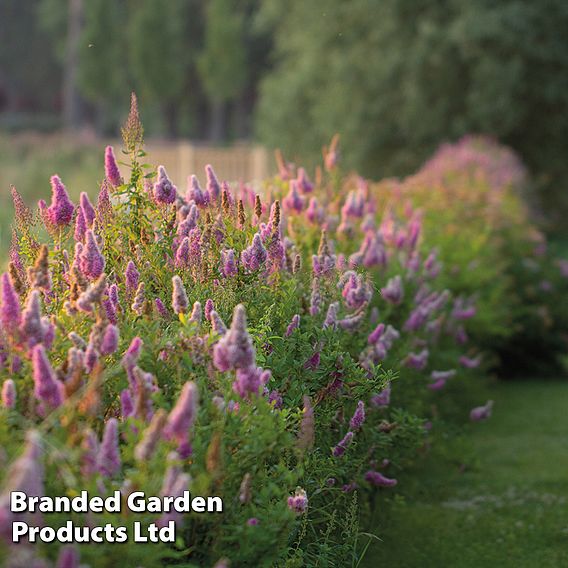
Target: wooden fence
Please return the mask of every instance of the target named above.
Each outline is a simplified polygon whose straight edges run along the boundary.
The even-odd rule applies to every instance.
[[[160,142],[148,140],[145,145],[149,162],[156,165],[163,165],[174,182],[180,187],[185,187],[186,180],[189,175],[196,174],[203,186],[205,179],[205,165],[211,164],[220,180],[235,182],[245,181],[258,182],[273,174],[277,171],[273,156],[264,147],[245,144],[239,144],[229,147],[216,147],[193,144],[187,141],[173,142]]]

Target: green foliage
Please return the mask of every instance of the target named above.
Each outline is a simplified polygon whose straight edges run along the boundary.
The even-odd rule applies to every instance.
[[[273,147],[281,147],[294,157],[312,154],[320,141],[339,131],[347,149],[347,164],[375,177],[410,172],[443,140],[454,140],[471,131],[493,135],[515,148],[537,176],[548,211],[558,219],[557,206],[565,203],[566,174],[563,143],[568,131],[568,98],[565,80],[568,67],[568,46],[561,31],[568,26],[568,7],[562,0],[553,0],[537,4],[528,0],[510,0],[502,2],[451,0],[443,2],[428,2],[355,0],[348,3],[337,0],[292,1],[285,4],[272,0],[264,0],[260,21],[275,34],[275,70],[264,79],[258,115],[258,130],[262,140]]]
[[[245,45],[245,23],[244,14],[240,12],[237,3],[233,0],[212,0],[208,3],[205,13],[205,28],[204,47],[198,59],[197,66],[205,90],[210,98],[215,101],[224,102],[235,99],[241,92],[247,80],[247,65]]]

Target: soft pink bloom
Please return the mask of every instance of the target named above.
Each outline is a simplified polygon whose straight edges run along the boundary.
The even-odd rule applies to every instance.
[[[116,159],[114,153],[112,146],[107,146],[105,149],[105,174],[107,179],[112,185],[116,187],[121,185],[123,180],[122,180]]]
[[[5,330],[11,334],[15,332],[20,325],[22,317],[19,297],[13,286],[8,273],[3,273],[1,277],[0,314],[0,322]]]
[[[86,235],[86,241],[80,256],[79,263],[80,268],[83,275],[91,280],[95,280],[99,278],[103,272],[105,267],[105,260],[100,251],[95,234],[92,230],[87,230]]]
[[[364,474],[364,479],[373,485],[381,487],[392,487],[397,484],[397,480],[395,479],[388,478],[384,476],[379,472],[369,470]]]
[[[110,418],[106,423],[101,444],[99,450],[97,466],[99,472],[106,477],[113,477],[120,471],[121,465],[121,461],[119,448],[118,421],[114,418]]]
[[[153,187],[153,196],[157,203],[169,204],[174,203],[177,195],[177,189],[168,177],[167,173],[164,166],[158,166],[158,177],[156,182]]]
[[[493,405],[494,404],[492,400],[489,400],[485,405],[478,407],[473,408],[470,413],[470,420],[476,422],[482,421],[486,420],[491,417]]]
[[[39,344],[34,347],[32,353],[33,376],[34,382],[34,394],[37,400],[42,403],[42,408],[55,409],[63,403],[65,395],[63,384],[58,380],[49,360],[43,345]]]
[[[60,227],[61,226],[69,225],[72,221],[75,208],[70,199],[66,189],[58,175],[51,176],[52,198],[51,204],[46,211],[47,217],[51,225]]]

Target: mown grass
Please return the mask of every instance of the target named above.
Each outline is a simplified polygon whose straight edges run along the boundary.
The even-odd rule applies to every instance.
[[[401,483],[402,494],[390,502],[388,514],[376,510],[377,523],[374,531],[383,541],[370,547],[365,566],[414,567],[440,567],[478,568],[483,567],[540,568],[568,566],[568,382],[528,381],[497,384],[491,392],[496,404],[494,416],[488,423],[470,425],[468,445],[458,439],[442,452],[436,451],[413,472],[407,472]],[[455,461],[455,455],[462,455],[462,460]]]

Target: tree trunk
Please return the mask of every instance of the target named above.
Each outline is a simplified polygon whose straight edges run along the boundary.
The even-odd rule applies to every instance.
[[[211,101],[211,110],[209,130],[209,139],[211,142],[218,143],[223,141],[225,136],[226,116],[226,103],[218,100]]]
[[[237,100],[234,106],[234,119],[235,135],[238,140],[246,140],[249,136],[249,108],[247,95],[245,91]]]
[[[68,23],[66,49],[66,54],[63,73],[63,117],[64,127],[69,130],[76,130],[80,127],[82,115],[81,100],[77,86],[77,80],[79,61],[79,43],[81,34],[83,14],[83,0],[69,0],[68,7]]]

